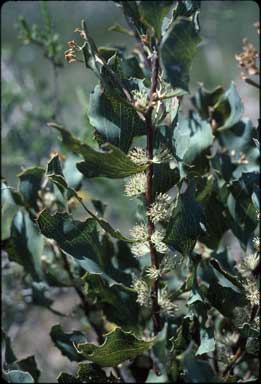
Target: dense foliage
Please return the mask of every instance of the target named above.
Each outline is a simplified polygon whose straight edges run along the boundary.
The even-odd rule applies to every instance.
[[[243,105],[234,83],[226,90],[219,86],[210,91],[201,86],[191,100],[191,109],[185,113],[182,109],[184,96],[189,93],[190,68],[201,39],[199,21],[200,1],[115,1],[124,13],[130,30],[114,24],[113,30],[133,36],[138,42],[132,53],[124,49],[97,47],[84,22],[76,29],[77,39],[68,42],[69,47],[65,54],[66,62],[86,66],[86,78],[92,70],[99,81],[90,96],[88,116],[93,138],[83,141],[73,135],[68,127],[61,124],[55,112],[47,125],[60,135],[66,158],[60,153],[53,153],[45,169],[35,165],[20,172],[17,190],[2,182],[2,203],[5,222],[3,229],[3,246],[10,260],[23,266],[26,287],[30,289],[32,302],[58,314],[48,293],[56,287],[74,287],[82,302],[82,313],[96,337],[97,343],[90,342],[88,335],[80,331],[65,332],[59,323],[49,331],[52,341],[68,359],[80,363],[77,373],[59,373],[58,383],[85,382],[233,382],[257,379],[258,374],[259,298],[258,286],[259,276],[259,144],[257,128],[243,114]],[[136,224],[127,235],[112,226],[106,218],[106,205],[100,200],[84,201],[85,180],[94,178],[125,179],[124,195],[137,201]],[[3,332],[2,336],[5,347],[4,378],[11,383],[38,382],[40,373],[34,356],[19,361],[13,352],[9,337]],[[24,42],[40,45],[57,70],[62,64],[60,57],[61,46],[46,13],[46,28],[43,32],[36,27],[31,29],[24,19],[20,19],[21,37]],[[85,216],[84,221],[75,219],[80,207]],[[245,55],[237,57],[243,67]]]

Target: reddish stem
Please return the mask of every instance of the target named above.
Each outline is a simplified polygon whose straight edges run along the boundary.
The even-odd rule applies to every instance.
[[[152,285],[152,298],[153,314],[154,334],[157,334],[160,330],[160,319],[159,315],[158,294],[158,280],[154,278]],[[154,132],[152,120],[152,116],[153,106],[150,106],[146,114],[145,119],[147,131],[147,155],[150,161],[153,159],[153,142]],[[159,68],[159,63],[157,53],[154,53],[153,61],[152,66],[152,72],[151,87],[149,97],[149,103],[151,103],[154,93],[156,92],[158,76]],[[149,209],[153,202],[152,184],[153,180],[153,164],[151,161],[147,171],[147,181],[145,199],[146,197],[147,210]],[[154,244],[151,241],[151,237],[155,229],[154,225],[149,216],[148,218],[148,232],[150,248],[151,261],[151,265],[158,269],[159,265],[157,254]]]

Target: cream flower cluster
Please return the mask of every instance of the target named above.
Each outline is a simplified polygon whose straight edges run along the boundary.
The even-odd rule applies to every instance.
[[[158,303],[160,307],[161,312],[166,315],[169,316],[174,316],[177,306],[171,301],[169,293],[166,286],[165,288],[159,290],[158,295]]]
[[[124,191],[127,196],[132,197],[145,193],[146,189],[146,174],[144,173],[138,173],[130,177],[125,185]]]
[[[148,163],[148,158],[145,149],[144,149],[140,147],[135,147],[129,152],[128,156],[132,162],[133,162],[138,165],[144,165]]]
[[[132,286],[133,288],[137,293],[137,300],[136,300],[139,304],[140,306],[149,307],[151,306],[151,289],[144,280],[140,279],[134,279]]]
[[[154,224],[158,223],[162,221],[166,220],[169,215],[170,204],[171,198],[168,194],[164,193],[165,194],[160,193],[156,198],[155,202],[153,203],[149,209],[148,213],[147,213],[150,218]]]

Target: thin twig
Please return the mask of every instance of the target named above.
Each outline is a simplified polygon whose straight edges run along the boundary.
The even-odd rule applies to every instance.
[[[255,87],[256,88],[260,89],[261,87],[259,86],[261,85],[249,78],[243,78],[244,81],[249,84]]]

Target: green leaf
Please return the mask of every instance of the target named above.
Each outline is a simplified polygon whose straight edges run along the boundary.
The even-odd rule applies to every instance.
[[[200,345],[195,354],[196,356],[212,352],[215,350],[215,345],[214,332],[213,328],[206,328],[205,326],[201,326],[200,331]]]
[[[56,347],[60,350],[63,355],[67,357],[72,361],[76,361],[78,362],[84,360],[83,356],[79,355],[76,350],[74,346],[74,343],[82,343],[86,341],[86,336],[81,332],[80,331],[64,332],[60,324],[57,324],[52,326],[50,333],[51,338]]]
[[[244,110],[242,102],[238,93],[234,82],[232,82],[229,89],[223,94],[213,108],[213,112],[212,117],[216,122],[218,127],[217,130],[222,131],[230,128],[240,121]]]
[[[30,207],[33,207],[36,211],[38,210],[37,201],[38,196],[38,192],[41,188],[41,185],[43,177],[45,172],[44,168],[38,167],[33,167],[25,170],[19,174],[18,173],[19,183],[19,191],[23,197],[24,203]]]
[[[10,229],[12,221],[15,215],[19,209],[19,205],[23,205],[22,196],[5,182],[3,179],[1,182],[1,205],[2,209],[1,216],[2,220],[1,225],[2,223],[1,230],[1,239],[4,240],[10,237]]]
[[[84,174],[87,178],[101,176],[99,177],[120,178],[129,176],[145,170],[147,166],[139,166],[135,164],[119,149],[110,144],[105,144],[103,147],[104,151],[103,152],[95,150],[86,144],[81,143],[78,139],[74,138],[70,133],[57,124],[48,124],[61,132],[63,142],[69,149],[76,153],[80,154],[84,157],[84,161],[77,163],[78,170]]]
[[[145,124],[138,115],[133,107],[126,101],[122,98],[114,96],[112,91],[105,90],[98,84],[90,96],[90,101],[89,116],[90,122],[101,136],[104,142],[108,142],[120,148],[123,152],[127,152],[131,145],[134,136],[145,134]]]
[[[197,111],[200,115],[202,119],[208,119],[210,116],[210,111],[218,101],[223,93],[224,93],[224,91],[223,87],[219,86],[214,89],[215,90],[209,91],[207,90],[201,85],[195,94],[191,99],[192,103],[197,110]]]
[[[190,20],[178,19],[164,36],[161,43],[160,48],[161,61],[167,77],[173,88],[180,88],[185,91],[189,92],[189,86],[190,72],[192,61],[197,49],[197,46],[201,40],[198,33],[195,29],[193,21]]]
[[[107,319],[112,322],[122,327],[126,330],[128,330],[136,328],[138,321],[139,308],[136,301],[137,297],[137,293],[121,284],[110,284],[101,277],[101,275],[92,273],[87,273],[81,278],[85,283],[88,296],[91,299],[102,309]],[[126,285],[127,281],[125,281]]]
[[[28,372],[24,372],[20,370],[12,370],[7,372],[3,371],[3,378],[8,382],[6,383],[25,384],[33,383],[35,382],[33,378]]]
[[[204,156],[205,151],[212,145],[214,139],[211,128],[208,122],[201,120],[199,116],[195,113],[192,113],[189,119],[187,119],[180,115],[178,123],[174,130],[173,139],[173,145],[175,149],[175,153],[178,158],[182,160],[183,164],[181,164],[181,173],[185,172],[186,165],[195,165],[195,172],[200,172],[199,167],[199,163]]]
[[[55,240],[61,249],[78,260],[82,268],[89,272],[96,273],[101,273],[110,282],[120,279],[120,281],[125,280],[127,276],[119,271],[111,264],[110,259],[112,256],[103,251],[102,245],[99,239],[96,223],[97,219],[90,218],[83,222],[73,220],[72,216],[67,213],[56,212],[53,216],[44,209],[39,215],[37,221],[41,231],[44,236]],[[108,227],[109,224],[105,222]]]
[[[17,360],[17,358],[12,348],[11,341],[8,335],[2,330],[1,329],[2,342],[2,346],[4,343],[4,359],[7,364],[11,364]]]
[[[125,34],[129,36],[133,36],[133,33],[118,23],[115,23],[107,30],[112,31],[113,31]]]
[[[160,193],[164,193],[166,192],[175,185],[179,182],[179,176],[180,176],[178,168],[172,169],[170,169],[170,167],[169,163],[163,163],[161,164],[154,164],[153,167],[154,172],[152,190],[153,190],[153,194]]]
[[[29,373],[33,378],[36,383],[39,381],[40,374],[41,374],[40,370],[39,370],[34,356],[29,356],[27,357],[16,362],[16,363],[21,370]]]
[[[139,4],[139,8],[142,22],[153,29],[154,30],[157,37],[158,38],[162,37],[161,36],[162,23],[164,18],[170,10],[172,7],[174,3],[174,1],[165,0],[162,0],[158,1],[140,1]]]
[[[80,201],[82,199],[78,197],[77,192],[73,189],[69,187],[63,175],[62,169],[58,155],[54,155],[48,163],[47,170],[47,175],[52,182],[57,185],[57,186],[66,199],[68,199],[74,196]],[[113,229],[110,224],[101,217],[99,217],[92,213],[92,217],[96,219],[100,226],[108,233],[113,237],[119,240],[127,241],[132,242],[132,241],[121,234],[120,231]],[[94,200],[91,202],[95,201],[96,207],[98,201]],[[101,201],[99,205],[101,208]]]
[[[178,1],[176,9],[174,10],[174,14],[175,18],[182,16],[188,17],[192,16],[195,12],[199,11],[201,1],[199,0],[181,0],[179,1]]]
[[[116,1],[122,6],[124,15],[129,25],[133,26],[133,27],[139,35],[140,34],[144,34],[146,33],[146,29],[141,20],[141,16],[140,15],[138,6],[136,1]]]
[[[254,140],[257,135],[257,131],[254,127],[251,121],[247,118],[243,118],[243,119],[230,128],[225,130],[218,133],[217,137],[221,146],[226,148],[232,153],[231,160],[236,164],[240,159],[243,153],[248,161],[245,163],[239,163],[233,172],[233,178],[239,179],[243,172],[248,172],[259,171],[259,150],[256,146]]]
[[[185,255],[187,255],[192,251],[199,236],[203,232],[202,223],[204,226],[204,218],[201,206],[196,202],[192,186],[189,186],[185,193],[181,194],[178,198],[176,205],[173,210],[172,215],[168,224],[166,231],[166,236],[164,241]]]
[[[149,341],[145,341],[138,339],[131,333],[122,331],[120,328],[116,328],[116,329],[106,335],[106,340],[100,347],[90,343],[77,344],[77,349],[79,353],[82,353],[85,358],[98,364],[103,367],[113,367],[129,359],[133,359],[137,356],[142,354],[153,346],[155,340]]]
[[[108,378],[105,373],[97,364],[91,363],[79,363],[78,368],[79,366],[76,376],[73,376],[64,372],[59,374],[58,379],[57,377],[58,382],[63,384],[68,383],[109,383],[118,382],[118,380],[111,374]]]
[[[42,234],[48,238],[54,239],[58,244],[60,248],[74,257],[80,259],[88,257],[94,260],[100,255],[98,233],[97,234],[96,221],[93,219],[88,219],[84,222],[74,221],[71,216],[66,213],[57,212],[57,213],[53,215],[49,214],[47,210],[43,210],[38,216],[37,221]]]
[[[38,229],[35,223],[33,223],[27,212],[19,210],[13,219],[11,227],[11,234],[10,238],[5,241],[4,247],[8,254],[11,261],[14,261],[23,266],[26,272],[30,274],[34,280],[39,281],[42,275],[40,256],[41,257],[43,249],[43,238]]]
[[[186,382],[195,383],[218,383],[222,382],[221,379],[216,377],[211,367],[207,361],[197,359],[193,357],[191,353],[186,353],[184,357],[184,366]]]

